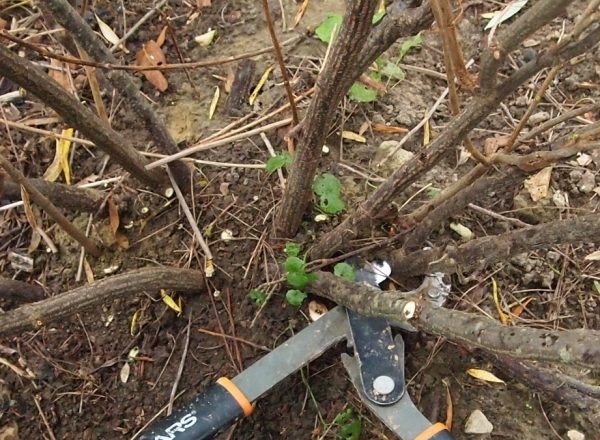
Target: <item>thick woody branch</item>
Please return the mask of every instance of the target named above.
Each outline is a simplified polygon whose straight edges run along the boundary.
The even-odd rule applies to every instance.
[[[35,65],[13,53],[4,46],[0,44],[0,74],[6,77],[35,95],[47,105],[52,108],[71,126],[76,128],[127,170],[138,180],[155,187],[163,183],[165,178],[158,170],[148,171],[143,167],[147,164],[146,159],[137,152],[124,137],[110,128],[91,111],[83,105],[72,95]]]
[[[522,359],[557,362],[579,365],[590,368],[597,368],[600,363],[600,345],[596,343],[600,336],[600,332],[586,329],[554,331],[540,329],[506,326],[486,317],[439,307],[423,298],[425,292],[421,290],[409,292],[387,291],[383,292],[368,286],[350,282],[328,273],[317,272],[318,280],[307,285],[310,292],[324,296],[357,312],[367,316],[377,316],[389,319],[392,324],[403,325],[407,323],[419,330],[432,334],[442,336],[449,340]],[[403,315],[404,305],[409,301],[417,302],[417,311],[408,322]]]
[[[158,116],[147,101],[143,99],[133,81],[126,72],[117,70],[107,70],[105,74],[114,87],[124,96],[125,100],[144,123],[158,149],[165,154],[174,154],[180,151],[167,129],[164,123]],[[87,53],[94,60],[106,63],[116,64],[117,60],[107,47],[100,40],[89,26],[71,5],[65,0],[52,0],[45,2],[44,8],[52,12],[54,19],[67,30],[74,39]],[[189,190],[190,170],[184,162],[178,161],[169,165],[178,184],[184,191]]]
[[[28,178],[28,182],[47,198],[50,202],[63,209],[71,211],[81,211],[95,213],[101,205],[105,198],[105,194],[97,190],[66,185],[60,183],[50,182],[43,179],[33,178]],[[4,188],[0,190],[0,196],[6,197],[9,200],[21,200],[20,186],[14,182],[8,181],[4,183]]]
[[[572,219],[556,221],[513,231],[504,234],[476,239],[459,246],[451,245],[447,247],[414,252],[404,256],[401,250],[392,254],[389,262],[395,272],[402,276],[413,276],[437,272],[449,273],[460,272],[466,272],[487,267],[500,261],[505,261],[515,255],[565,243],[573,244],[580,243],[600,243],[600,214],[593,214]]]
[[[357,235],[357,232],[366,226],[389,206],[390,202],[420,176],[434,166],[451,147],[460,143],[470,131],[474,128],[507,97],[534,75],[544,68],[563,63],[564,61],[591,50],[600,40],[600,25],[597,25],[582,39],[559,49],[554,48],[524,66],[495,88],[473,99],[462,113],[448,124],[445,131],[428,146],[399,168],[352,213],[339,225],[323,237],[311,252],[311,258],[315,259],[328,257]]]
[[[144,290],[154,294],[161,288],[177,291],[183,293],[196,293],[202,290],[204,284],[202,272],[186,269],[164,268],[153,267],[136,270],[107,278],[72,290],[35,303],[25,305],[14,310],[0,315],[0,336],[5,337],[40,328],[69,317],[76,313],[90,308],[95,305],[117,298],[127,298],[141,294]]]
[[[277,214],[276,225],[278,233],[284,236],[290,236],[295,233],[310,199],[312,182],[316,171],[322,147],[338,104],[355,79],[355,65],[358,61],[358,56],[371,30],[371,19],[378,4],[378,0],[351,0],[347,7],[343,22],[325,66],[318,77],[315,93],[302,123],[297,149],[282,204]]]
[[[513,51],[530,35],[538,29],[551,21],[564,11],[568,5],[575,0],[568,0],[561,1],[551,0],[542,0],[535,3],[532,7],[519,17],[509,26],[501,32],[492,42],[482,57],[480,72],[480,88],[485,92],[496,85],[497,77],[497,71],[504,62],[509,53]]]

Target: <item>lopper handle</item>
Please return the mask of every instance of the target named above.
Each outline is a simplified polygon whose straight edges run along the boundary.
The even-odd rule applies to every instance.
[[[445,424],[441,423],[435,423],[419,434],[414,440],[455,440],[455,438],[450,432],[447,428]]]
[[[231,425],[237,418],[250,415],[253,410],[253,406],[235,384],[228,379],[220,378],[217,382],[203,393],[194,398],[187,406],[180,408],[169,416],[155,423],[139,437],[139,440],[205,440],[213,438],[224,429]]]

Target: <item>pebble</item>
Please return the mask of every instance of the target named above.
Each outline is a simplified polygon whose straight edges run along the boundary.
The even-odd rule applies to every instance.
[[[567,438],[568,436],[569,440],[585,440],[585,435],[582,433],[576,430],[569,430],[567,433]]]
[[[415,155],[415,154],[402,148],[398,149],[389,159],[385,160],[386,156],[392,151],[396,150],[400,141],[388,140],[382,142],[379,146],[375,155],[373,162],[375,166],[379,165],[383,168],[391,171],[396,169],[409,160]]]
[[[595,177],[594,173],[590,171],[586,171],[579,182],[578,185],[579,190],[584,193],[589,193],[593,191],[596,185],[595,182]]]
[[[490,434],[493,430],[493,426],[486,417],[480,410],[474,410],[466,420],[465,425],[464,432],[467,434]]]
[[[533,114],[529,119],[528,124],[532,126],[539,124],[550,119],[550,114],[547,112],[544,111]]]

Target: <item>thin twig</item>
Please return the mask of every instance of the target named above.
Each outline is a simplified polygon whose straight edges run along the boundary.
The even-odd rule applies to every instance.
[[[56,438],[53,432],[43,411],[40,405],[38,400],[39,398],[38,396],[34,396],[33,400],[43,422],[43,423],[47,430],[49,436],[51,440],[56,440]]]
[[[276,154],[268,138],[263,131],[262,133],[261,131],[260,135],[265,145],[271,156],[275,158]],[[277,172],[280,182],[282,189],[285,189],[285,180],[281,168],[277,168]]]
[[[184,367],[188,351],[190,339],[190,334],[192,318],[192,313],[191,310],[188,319],[188,323],[186,331],[186,337],[180,362],[176,376],[174,381],[172,387],[169,399],[169,404],[167,408],[167,415],[171,415],[176,394],[179,382],[180,382]]]
[[[169,169],[167,169],[167,172],[172,185],[181,207],[194,233],[194,235],[205,255],[206,261],[212,261],[213,257],[211,252],[200,231],[197,225],[197,221],[192,214],[184,197],[180,189],[176,183]]]
[[[124,43],[148,20],[168,1],[166,0],[161,0],[150,10],[124,34],[122,38],[117,41],[110,49],[111,52],[113,52],[117,49]]]

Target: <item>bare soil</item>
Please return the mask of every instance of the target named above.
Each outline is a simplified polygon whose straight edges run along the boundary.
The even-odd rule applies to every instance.
[[[180,366],[190,320],[189,346],[179,381],[175,405],[190,399],[221,376],[232,377],[267,352],[259,347],[272,348],[307,325],[306,305],[297,309],[286,304],[284,286],[279,287],[262,311],[246,296],[251,289],[282,276],[271,271],[283,260],[282,243],[270,240],[273,209],[283,195],[276,175],[252,168],[197,165],[201,176],[194,184],[194,209],[200,229],[206,233],[218,269],[201,296],[182,298],[184,312],[180,317],[161,300],[159,292],[141,292],[135,297],[122,298],[43,329],[1,341],[2,357],[35,373],[35,380],[21,377],[5,366],[0,369],[1,431],[17,425],[20,439],[73,439],[129,439],[167,404]],[[407,334],[406,338],[408,391],[419,408],[433,420],[446,421],[448,389],[453,403],[453,432],[457,438],[478,438],[464,434],[464,421],[473,410],[480,409],[494,425],[493,434],[479,438],[564,438],[570,428],[585,433],[588,439],[600,439],[600,433],[582,415],[548,400],[496,368],[483,354],[421,334]],[[364,408],[347,378],[338,356],[347,349],[340,345],[282,383],[258,403],[255,413],[219,437],[225,439],[320,439],[338,414],[350,406],[362,420],[362,439],[393,439],[393,435]],[[594,249],[566,247],[552,251],[556,254],[534,253],[467,280],[455,279],[451,307],[464,300],[494,314],[488,279],[494,275],[501,290],[515,297],[536,296],[529,312],[551,326],[600,328],[597,294],[583,275],[598,276],[598,266],[582,265],[583,257]],[[121,213],[122,230],[131,245],[125,250],[110,242],[102,259],[87,257],[96,279],[108,276],[105,270],[123,271],[155,265],[201,268],[204,262],[177,201],[139,188],[130,178],[114,192],[130,200]],[[322,168],[341,178],[347,203],[363,199],[373,186],[361,176],[337,165],[340,161],[364,172],[375,172],[370,165],[380,141],[400,137],[367,131],[365,145],[339,138],[340,129],[357,132],[366,120],[411,128],[444,91],[445,83],[434,76],[407,70],[407,77],[374,103],[358,105],[347,100],[328,142],[332,152],[323,158]],[[259,2],[215,0],[187,25],[191,9],[187,2],[173,1],[165,13],[171,20],[184,59],[197,60],[223,57],[270,46]],[[140,75],[141,90],[152,100],[178,142],[188,146],[232,121],[219,110],[211,121],[207,115],[214,90],[235,67],[224,65],[190,72],[193,87],[182,70],[168,73],[169,90],[161,95]],[[26,251],[32,234],[21,207],[0,213],[0,268],[4,276],[41,284],[49,297],[83,284],[75,280],[81,250],[55,226],[47,230],[59,248],[59,254],[46,253],[43,244],[34,252],[35,270],[30,274],[12,269],[7,256],[10,251]],[[3,144],[14,145],[26,175],[39,178],[54,157],[54,141],[30,133],[2,130]],[[598,98],[598,70],[590,54],[559,77],[554,94],[564,104]],[[201,153],[199,159],[242,164],[264,163],[270,157],[259,136]],[[285,51],[291,71],[312,81],[327,47],[310,36]],[[553,176],[552,188],[570,194],[570,209],[579,212],[595,211],[598,198],[579,191],[572,172],[581,168],[570,163],[559,166]],[[478,52],[484,38],[482,13],[493,9],[489,2],[471,2],[460,28],[466,55]],[[409,53],[402,63],[443,72],[443,60],[435,31],[424,32],[425,45]],[[71,163],[74,183],[100,172],[102,155],[77,146]],[[457,165],[456,157],[450,157],[413,187],[414,193],[426,183],[441,189],[470,165]],[[124,102],[112,123],[139,147],[151,143]],[[328,13],[343,11],[342,0],[312,1],[298,29],[282,39],[318,24]],[[480,235],[502,232],[511,226],[469,210],[456,220]],[[130,64],[143,43],[159,34],[163,24],[157,16],[142,26],[126,45],[132,53],[120,56]],[[507,112],[500,110],[475,131],[472,139],[478,146],[498,132],[507,132]],[[92,9],[121,35],[124,21],[118,2],[96,1]],[[524,214],[513,206],[514,193],[484,196],[480,205],[509,216]],[[30,99],[7,110],[15,120],[54,115],[50,110]],[[258,111],[285,99],[276,68],[257,104]],[[312,222],[316,210],[308,215],[297,240],[309,244],[338,220],[323,224]],[[128,28],[150,9],[152,1],[124,2]],[[468,367],[493,371],[506,385],[481,382],[465,374]],[[193,38],[211,28],[219,30],[217,40],[207,48],[198,47]],[[506,103],[508,112],[518,121],[528,105],[516,95]],[[444,103],[430,121],[434,137],[450,117]],[[133,347],[140,350],[125,384],[119,377]],[[92,236],[108,239],[108,219],[94,219]],[[436,244],[459,239],[446,228],[430,240]],[[559,22],[534,37],[542,43],[562,28]],[[269,55],[257,57],[257,76],[275,61]],[[289,25],[299,4],[288,0],[282,2]],[[169,62],[179,62],[169,38],[163,48]],[[85,230],[88,214],[68,213],[77,225]],[[279,132],[268,134],[277,151],[285,148]],[[540,211],[551,219],[566,214],[552,206]],[[415,152],[423,143],[421,133],[404,147]],[[109,162],[103,177],[121,175],[119,167]],[[386,236],[393,221],[370,234],[373,239]],[[340,438],[340,427],[333,427],[323,438]],[[17,8],[9,13],[21,19],[31,11]],[[428,198],[424,191],[404,211]],[[554,104],[543,102],[540,110],[556,112]],[[58,122],[41,128],[58,131],[65,127]],[[230,230],[234,240],[224,242],[220,233]],[[79,93],[93,106],[88,88]],[[35,21],[32,28],[43,31],[43,21]],[[279,16],[279,2],[272,1],[275,16]],[[574,122],[556,128],[566,133]],[[17,304],[1,304],[6,311]]]

